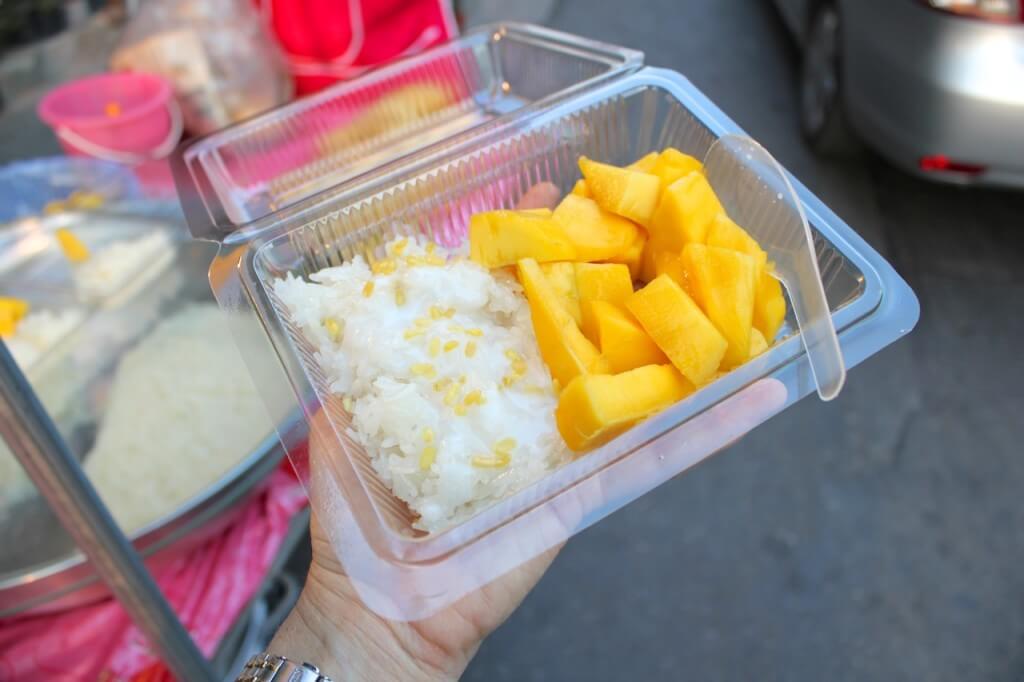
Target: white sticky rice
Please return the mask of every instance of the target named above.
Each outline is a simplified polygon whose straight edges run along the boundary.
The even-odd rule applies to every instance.
[[[109,305],[121,300],[128,294],[162,272],[163,266],[170,262],[176,252],[172,245],[170,236],[165,230],[154,230],[138,238],[116,241],[99,250],[82,263],[74,267],[73,276],[78,297],[82,302]]]
[[[18,325],[13,335],[4,340],[15,360],[23,371],[27,371],[54,346],[74,330],[85,317],[84,311],[75,306],[58,311],[42,310],[30,312]]]
[[[84,457],[84,470],[124,532],[132,532],[166,515],[219,479],[274,430],[258,393],[229,333],[220,309],[213,303],[191,304],[157,325],[142,341],[120,358],[94,447]],[[0,521],[9,507],[35,491],[10,451],[0,446]]]
[[[553,415],[557,400],[550,376],[539,354],[526,301],[516,280],[505,273],[492,273],[477,264],[411,240],[396,240],[387,247],[397,271],[374,274],[362,258],[317,272],[307,281],[290,275],[276,283],[275,291],[308,341],[317,348],[317,361],[353,418],[353,437],[365,447],[379,476],[419,517],[415,526],[430,533],[445,529],[533,482],[569,459],[569,453],[557,431]]]
[[[85,470],[120,526],[129,532],[157,519],[214,483],[274,430],[249,374],[231,338],[221,312],[215,304],[192,304],[159,324],[138,346],[122,356],[114,379],[109,400],[95,444],[85,459]]]

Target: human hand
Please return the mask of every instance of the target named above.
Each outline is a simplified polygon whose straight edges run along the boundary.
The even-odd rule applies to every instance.
[[[457,680],[485,637],[510,615],[551,564],[561,545],[538,556],[428,618],[417,622],[392,622],[377,615],[363,604],[351,580],[344,572],[315,514],[312,523],[313,560],[307,582],[296,608],[271,645],[270,652],[319,665],[335,680]],[[587,523],[585,519],[597,509],[606,514],[722,449],[786,405],[786,387],[776,380],[761,380],[662,436],[657,442],[589,477],[551,503],[536,529],[539,533],[546,522],[558,527],[559,538],[567,537]],[[315,462],[331,455],[327,448],[314,442],[310,458]]]
[[[483,640],[511,614],[547,569],[561,547],[549,550],[428,618],[413,622],[390,621],[377,615],[365,606],[335,556],[334,552],[314,513],[311,525],[313,559],[304,589],[295,608],[270,645],[269,651],[299,661],[310,661],[337,682],[344,680],[454,680],[459,678]]]

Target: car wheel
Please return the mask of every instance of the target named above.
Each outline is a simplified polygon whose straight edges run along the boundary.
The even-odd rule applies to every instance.
[[[827,156],[844,156],[856,151],[857,142],[847,123],[842,101],[840,14],[834,2],[824,2],[817,7],[810,23],[804,51],[801,72],[800,101],[800,120],[802,133],[810,146],[816,153]]]

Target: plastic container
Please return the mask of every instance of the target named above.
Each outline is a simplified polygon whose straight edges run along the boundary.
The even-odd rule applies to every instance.
[[[83,313],[80,322],[31,366],[21,366],[74,457],[85,462],[93,451],[111,405],[111,390],[124,355],[153,332],[156,325],[191,305],[214,302],[204,276],[217,249],[213,244],[186,240],[177,205],[149,200],[144,204],[115,202],[98,211],[25,218],[0,229],[0,292],[29,301],[33,311],[77,308]],[[6,447],[0,441],[0,545],[19,549],[0,553],[0,620],[17,614],[53,612],[92,602],[110,594]],[[259,442],[239,445],[236,461],[215,477],[200,480],[194,495],[166,508],[143,526],[124,529],[151,569],[166,566],[227,526],[240,506],[285,456],[267,419],[254,420],[253,429],[263,429]],[[129,284],[107,299],[86,304],[76,294],[72,272],[53,234],[60,229],[69,229],[96,254],[111,244],[158,232],[167,235],[167,257],[155,258],[131,275]],[[299,416],[293,407],[293,414],[282,415],[274,422],[284,429]]]
[[[139,183],[131,171],[121,165],[90,158],[65,156],[61,155],[16,161],[0,167],[0,223],[39,214],[57,202],[75,207],[74,197],[84,193],[101,197],[104,202],[133,200],[140,197]]]
[[[265,29],[263,17],[252,2],[236,0],[154,0],[137,4],[130,13],[110,60],[112,71],[142,71],[161,75],[171,84],[181,108],[186,129],[192,134],[206,134],[285,103],[291,98],[293,88],[280,52],[271,34]]]
[[[159,76],[141,73],[118,73],[86,77],[57,87],[40,100],[38,111],[40,118],[51,127],[65,152],[72,156],[87,156],[132,166],[141,181],[148,186],[172,188],[173,180],[166,160],[180,140],[182,129],[181,113],[174,99],[170,85]]]
[[[331,393],[313,352],[273,294],[272,283],[287,274],[305,275],[361,254],[374,253],[393,235],[419,233],[449,245],[463,239],[472,212],[510,206],[535,182],[551,181],[567,193],[579,175],[575,161],[580,154],[620,165],[670,145],[701,159],[720,135],[743,132],[680,74],[666,70],[646,68],[578,89],[572,96],[514,113],[486,127],[455,136],[340,185],[303,205],[222,237],[224,257],[214,279],[215,294],[227,310],[250,313],[249,323],[235,326],[249,347],[248,361],[271,409],[287,395],[283,384],[290,384],[306,415],[313,437],[326,445],[324,459],[293,457],[336,553],[366,604],[385,617],[401,620],[421,619],[552,547],[705,458],[815,389],[795,320],[788,319],[773,348],[609,443],[447,531],[427,536],[412,529],[410,513],[378,479],[364,450],[348,435],[349,417],[339,399]],[[910,289],[885,261],[794,178],[790,179],[811,227],[820,275],[847,367],[851,367],[909,331],[918,319],[918,304]],[[254,349],[250,334],[268,340],[261,352]]]
[[[382,68],[207,137],[189,146],[180,156],[184,168],[178,173],[190,176],[183,201],[193,229],[205,234],[211,223],[221,231],[231,231],[316,195],[395,159],[530,106],[539,105],[640,65],[643,53],[575,38],[563,33],[537,27],[510,24],[480,28],[448,44]]]

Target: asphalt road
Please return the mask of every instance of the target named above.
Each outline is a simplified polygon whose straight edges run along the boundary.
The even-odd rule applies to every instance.
[[[554,27],[645,50],[648,63],[682,71],[895,264],[916,290],[922,306],[922,318],[914,334],[852,371],[842,397],[827,405],[810,397],[731,448],[572,539],[541,583],[503,628],[486,642],[465,678],[472,681],[533,680],[818,680],[951,681],[1024,679],[1024,393],[1024,364],[1017,355],[1024,335],[1024,194],[937,187],[901,174],[875,159],[838,165],[817,161],[801,144],[796,125],[796,54],[769,3],[744,0],[669,0],[623,3],[562,0],[549,22]]]

